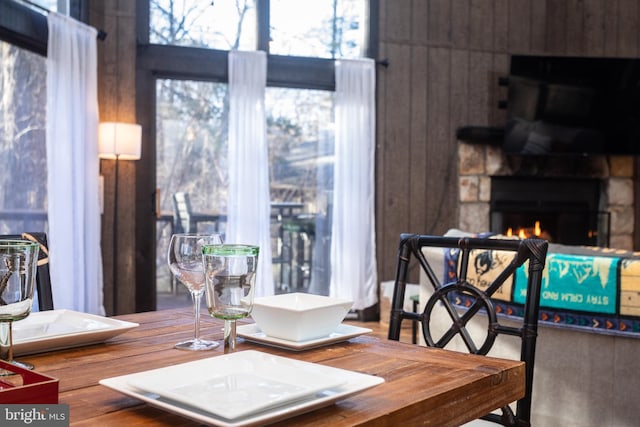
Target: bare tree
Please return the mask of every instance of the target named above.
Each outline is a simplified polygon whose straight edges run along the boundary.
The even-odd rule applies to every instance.
[[[0,61],[2,65],[0,87],[0,161],[4,172],[0,176],[0,206],[4,209],[36,210],[43,211],[46,205],[46,182],[47,178],[45,132],[45,84],[46,80],[44,58],[4,42],[0,42]],[[9,232],[4,223],[2,232]]]

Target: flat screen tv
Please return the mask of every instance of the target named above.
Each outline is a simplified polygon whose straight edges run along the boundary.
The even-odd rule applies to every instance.
[[[506,153],[528,155],[556,155],[563,154],[578,155],[599,154],[622,155],[640,155],[640,59],[579,57],[537,56],[514,55],[511,59],[510,74],[508,80],[507,121],[504,134],[503,148]]]

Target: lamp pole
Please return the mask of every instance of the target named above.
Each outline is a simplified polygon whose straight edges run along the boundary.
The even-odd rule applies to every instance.
[[[118,240],[118,197],[119,161],[120,154],[116,153],[115,157],[114,186],[114,205],[113,228],[112,233],[113,237],[112,248],[113,256],[112,261],[113,265],[112,280],[113,281],[112,288],[112,299],[113,315],[118,315],[118,285],[117,280],[118,262],[117,256],[118,252],[117,248]]]

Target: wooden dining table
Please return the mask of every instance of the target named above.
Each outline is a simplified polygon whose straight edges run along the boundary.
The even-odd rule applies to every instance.
[[[452,352],[440,349],[428,348],[386,339],[386,329],[375,322],[351,324],[370,328],[374,331],[342,342],[303,351],[293,351],[255,343],[239,338],[238,351],[252,349],[293,359],[346,369],[384,378],[383,383],[320,409],[278,421],[276,425],[289,426],[326,425],[333,426],[375,425],[384,426],[413,425],[456,426],[521,398],[525,388],[525,370],[522,362]],[[70,426],[191,426],[199,423],[150,405],[99,384],[99,380],[221,355],[222,346],[210,351],[187,351],[174,349],[172,345],[193,335],[193,313],[184,309],[167,310],[116,316],[122,320],[136,322],[140,325],[103,343],[24,356],[18,359],[34,364],[36,371],[59,379],[59,403],[69,405]],[[222,323],[203,314],[201,322],[201,337],[209,339],[222,339]]]

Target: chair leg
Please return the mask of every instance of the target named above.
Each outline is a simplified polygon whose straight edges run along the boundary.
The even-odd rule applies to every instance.
[[[417,344],[417,335],[418,325],[416,321],[412,321],[412,344]],[[414,299],[413,302],[413,312],[417,312],[418,310],[418,300]]]

